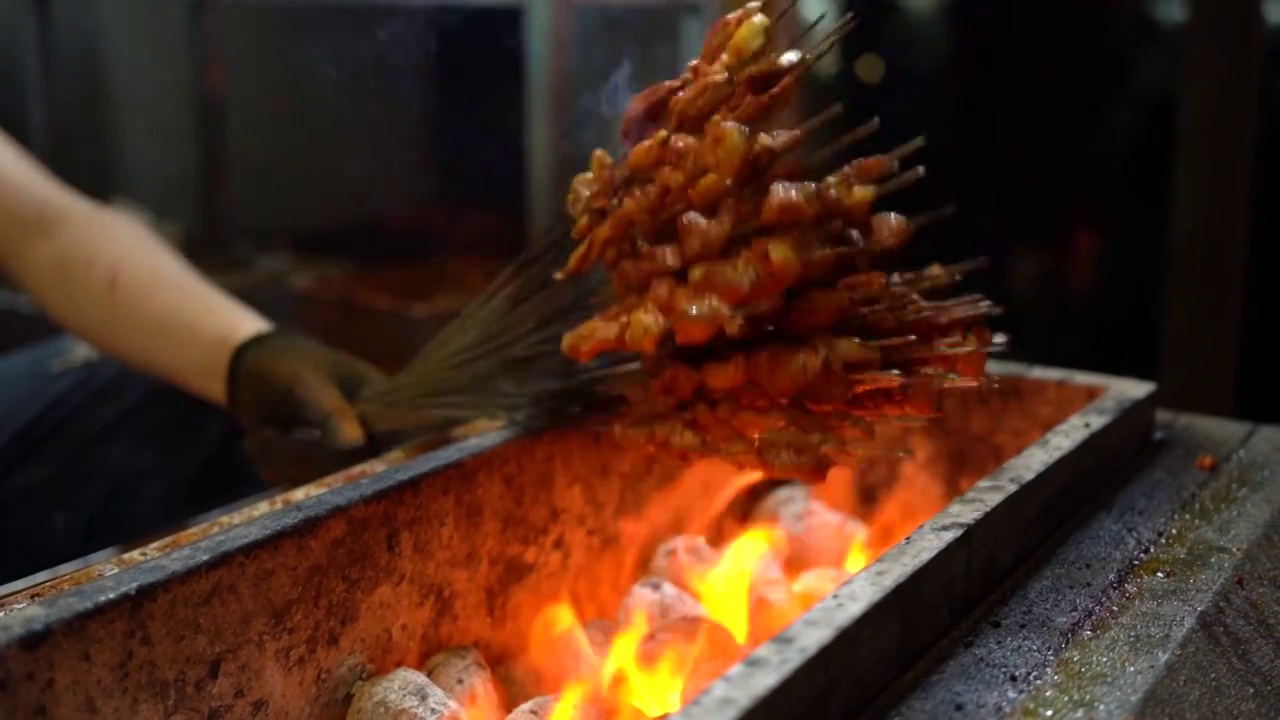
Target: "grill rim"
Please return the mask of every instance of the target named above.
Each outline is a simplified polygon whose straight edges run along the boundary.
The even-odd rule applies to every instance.
[[[279,535],[323,520],[331,515],[391,491],[405,483],[425,480],[433,473],[479,455],[512,440],[541,429],[535,426],[510,425],[478,436],[452,443],[364,477],[257,515],[245,521],[58,592],[0,612],[0,650],[16,645],[37,646],[58,627],[105,609],[122,600],[150,590],[269,541]],[[1135,379],[1004,361],[989,361],[990,375],[1065,382],[1104,389],[1104,394],[1048,432],[1040,440],[978,483],[977,488],[1050,438],[1058,435],[1063,427],[1105,402],[1122,404],[1115,417],[1144,403],[1151,404],[1150,416],[1154,418],[1155,383]],[[792,627],[762,647],[703,695],[703,699],[716,694],[715,690],[768,648],[790,643]],[[701,697],[676,716],[681,720],[747,716],[717,712],[708,714]],[[930,520],[922,529],[935,525],[967,493]],[[1084,440],[1105,430],[1109,423],[1101,423],[1085,430]],[[865,582],[846,584],[835,597],[844,598]],[[733,680],[761,687],[775,683],[762,683],[753,672],[752,679]],[[900,550],[905,541],[886,553],[886,557]],[[854,578],[870,576],[868,571]],[[22,592],[39,590],[40,585]]]

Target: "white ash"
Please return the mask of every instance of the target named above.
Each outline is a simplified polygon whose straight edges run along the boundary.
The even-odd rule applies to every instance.
[[[771,492],[757,505],[752,514],[752,521],[777,523],[788,539],[788,556],[783,563],[795,570],[802,570],[815,567],[841,566],[849,549],[856,540],[865,534],[866,528],[862,522],[835,509],[813,496],[808,486],[797,483],[782,486]]]
[[[654,576],[648,576],[635,583],[619,608],[618,620],[619,624],[627,624],[640,614],[644,614],[650,624],[656,624],[670,619],[687,618],[702,618],[706,616],[706,611],[694,596],[667,580]]]
[[[464,720],[465,716],[461,708],[448,694],[431,682],[426,675],[410,668],[402,667],[357,685],[351,705],[346,716],[347,720]]]
[[[443,690],[468,711],[483,718],[499,718],[506,713],[500,701],[492,672],[479,651],[469,646],[448,648],[430,658],[424,666],[423,671],[433,683]]]
[[[669,539],[661,544],[654,553],[649,568],[652,575],[663,578],[686,590],[692,590],[692,579],[703,576],[714,568],[721,558],[721,553],[710,546],[704,537],[699,535],[681,535]]]

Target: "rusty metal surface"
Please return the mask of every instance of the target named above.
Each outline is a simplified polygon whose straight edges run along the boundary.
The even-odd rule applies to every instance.
[[[340,718],[346,693],[365,668],[417,663],[443,646],[474,643],[495,662],[521,651],[533,616],[549,601],[566,594],[586,615],[610,616],[652,547],[687,521],[671,508],[694,511],[720,490],[696,479],[673,483],[685,464],[667,456],[620,447],[606,429],[583,427],[526,435],[509,428],[443,448],[353,483],[340,484],[268,512],[258,508],[247,521],[170,546],[154,557],[32,602],[0,617],[0,718],[165,718],[206,717]],[[937,440],[973,459],[952,473],[986,475],[1022,448],[1031,447],[945,512],[973,513],[993,503],[992,487],[1019,489],[1042,468],[1050,478],[1092,469],[1101,443],[1130,439],[1150,388],[1090,376],[1031,382],[1012,377],[1000,392],[997,417],[1016,422],[1017,431],[992,434],[991,423],[939,423]],[[887,565],[910,564],[923,544],[915,537],[862,575],[883,583]],[[974,549],[966,529],[943,517],[944,527],[928,531],[938,541],[963,535],[953,551],[962,557]],[[1036,439],[1063,420],[1052,408],[1084,406],[1095,393],[1080,381],[1114,388],[1032,446]],[[850,609],[843,597],[819,606],[818,625],[832,622],[831,612]],[[742,682],[763,666],[754,656],[724,682]],[[994,508],[1017,505],[1028,493],[1013,493]],[[1040,375],[1040,371],[1000,366],[1002,373]],[[1113,389],[1122,385],[1135,392],[1121,398]],[[935,458],[946,473],[949,455]],[[796,627],[812,633],[808,617]]]
[[[1150,441],[1154,419],[1154,384],[1046,368],[1028,368],[1028,375],[1103,386],[1106,393],[992,473],[732,670],[674,717],[682,720],[771,719],[785,717],[845,718],[861,709],[913,665],[987,597],[1086,502],[1107,486],[1124,481],[1117,471]]]

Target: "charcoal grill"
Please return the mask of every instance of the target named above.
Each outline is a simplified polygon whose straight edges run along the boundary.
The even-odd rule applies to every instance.
[[[686,461],[618,446],[607,429],[586,426],[531,432],[508,427],[428,453],[353,483],[329,482],[321,493],[311,489],[86,573],[0,602],[0,718],[341,718],[351,686],[369,670],[416,664],[448,644],[474,644],[492,659],[519,653],[533,617],[551,597],[566,594],[588,614],[608,615],[636,576],[643,549],[680,530],[680,512],[643,515],[656,497],[665,496],[664,508],[694,507],[719,490],[690,480],[673,486]],[[966,422],[963,407],[950,411],[933,429],[966,459],[945,481],[967,491],[777,637],[757,650],[679,714],[684,720],[847,716],[872,702],[966,616],[1089,500],[1118,479],[1117,470],[1150,442],[1155,413],[1153,384],[1135,380],[993,362],[1005,408],[986,422]]]

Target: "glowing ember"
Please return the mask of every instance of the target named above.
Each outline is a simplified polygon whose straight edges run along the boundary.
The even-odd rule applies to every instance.
[[[544,682],[550,685],[568,686],[577,681],[594,676],[600,671],[601,660],[593,650],[585,629],[573,608],[567,603],[561,602],[550,605],[538,615],[531,632],[531,646],[539,650],[531,658],[534,664],[533,670],[541,676]]]
[[[864,538],[858,536],[850,546],[845,558],[843,566],[844,570],[850,574],[856,574],[870,565],[873,559],[870,552],[866,546]]]
[[[650,629],[646,614],[638,613],[632,622],[621,630],[609,652],[601,676],[603,687],[611,692],[614,701],[637,709],[647,717],[656,718],[680,709],[686,668],[681,666],[678,648],[665,649],[656,659],[644,662],[641,656],[643,642]]]
[[[463,716],[469,720],[500,720],[504,717],[498,709],[494,705],[479,699],[473,699],[463,704]]]
[[[662,544],[649,567],[652,574],[638,581],[622,605],[618,630],[604,646],[598,642],[594,650],[588,631],[572,605],[562,601],[545,606],[533,626],[530,660],[550,688],[559,688],[551,720],[637,720],[662,717],[677,711],[755,647],[785,628],[874,559],[863,524],[790,487],[785,492],[791,502],[804,502],[809,512],[791,514],[799,520],[784,524],[756,520],[719,548],[710,547],[700,535],[681,535]],[[804,564],[813,558],[844,559],[842,567]],[[742,475],[723,478],[726,485],[741,486]],[[845,519],[841,522],[829,522],[833,514]],[[799,522],[812,517],[822,522]]]
[[[719,563],[701,577],[691,579],[695,593],[710,617],[730,631],[739,644],[745,645],[750,637],[751,621],[752,589],[761,564],[780,546],[785,546],[785,539],[773,528],[752,528],[730,543]]]
[[[576,683],[568,687],[563,691],[548,720],[577,720],[582,717],[587,709],[588,685],[581,683]]]

